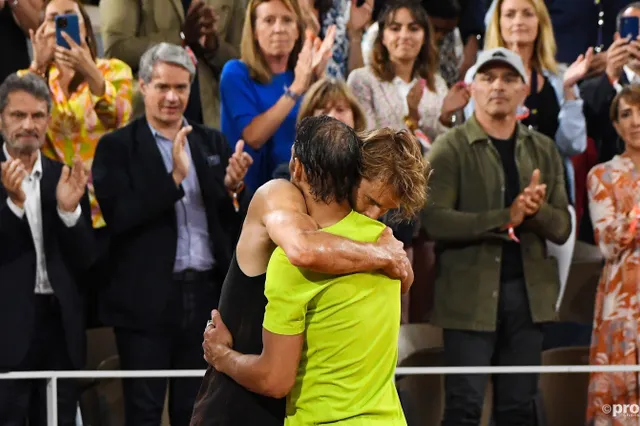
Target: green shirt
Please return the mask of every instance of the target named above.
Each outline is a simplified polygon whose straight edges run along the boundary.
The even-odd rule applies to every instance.
[[[305,334],[304,344],[295,384],[287,399],[287,414],[285,426],[312,425],[328,423],[357,426],[405,426],[406,424],[394,383],[400,316],[400,282],[378,273],[362,273],[338,276],[322,274],[300,269],[291,265],[281,248],[276,248],[270,260],[267,271],[265,294],[268,300],[263,327],[273,333],[283,335]],[[375,242],[386,226],[354,211],[341,220],[323,231],[364,242]]]

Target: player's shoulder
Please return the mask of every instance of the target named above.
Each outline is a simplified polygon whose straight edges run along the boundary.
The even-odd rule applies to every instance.
[[[350,213],[337,223],[327,228],[323,228],[324,231],[352,239],[357,241],[366,242],[375,242],[386,227],[380,222],[355,211],[351,211]]]

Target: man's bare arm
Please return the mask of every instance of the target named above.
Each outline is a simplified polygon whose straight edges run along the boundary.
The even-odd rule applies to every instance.
[[[216,345],[211,352],[211,358],[212,366],[218,371],[225,374],[250,391],[274,398],[284,398],[294,386],[297,370],[301,355],[304,338],[302,334],[288,336],[274,334],[263,328],[263,338],[264,346],[261,355],[248,355],[242,354],[224,345]]]
[[[333,274],[344,274],[377,270],[382,270],[389,276],[407,281],[406,256],[401,243],[393,238],[389,228],[376,243],[362,243],[320,231],[317,224],[307,213],[304,198],[299,189],[288,181],[272,181],[257,192],[255,197],[262,197],[262,221],[272,241],[283,249],[289,260],[294,266],[306,268],[317,272]]]
[[[9,0],[6,6],[11,8],[13,15],[15,21],[28,36],[30,28],[35,32],[39,26],[41,19],[40,19],[43,7],[43,3],[42,0],[19,0],[15,4],[13,0]]]

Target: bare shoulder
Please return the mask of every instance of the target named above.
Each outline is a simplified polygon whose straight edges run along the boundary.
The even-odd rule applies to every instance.
[[[274,179],[261,186],[256,192],[252,200],[251,204],[256,203],[263,215],[271,211],[282,210],[282,209],[306,212],[306,204],[301,191],[294,184],[287,180],[283,179]]]

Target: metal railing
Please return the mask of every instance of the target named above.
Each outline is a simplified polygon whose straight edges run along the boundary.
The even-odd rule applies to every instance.
[[[60,379],[132,378],[184,378],[203,377],[206,370],[148,370],[126,371],[122,370],[106,371],[48,371],[0,373],[0,380],[11,380],[42,379],[47,381],[47,412],[48,426],[58,426],[57,396],[57,384]],[[474,374],[520,374],[533,373],[540,374],[610,372],[629,372],[640,373],[640,365],[571,365],[569,366],[520,366],[498,367],[397,367],[395,376],[418,375]]]

